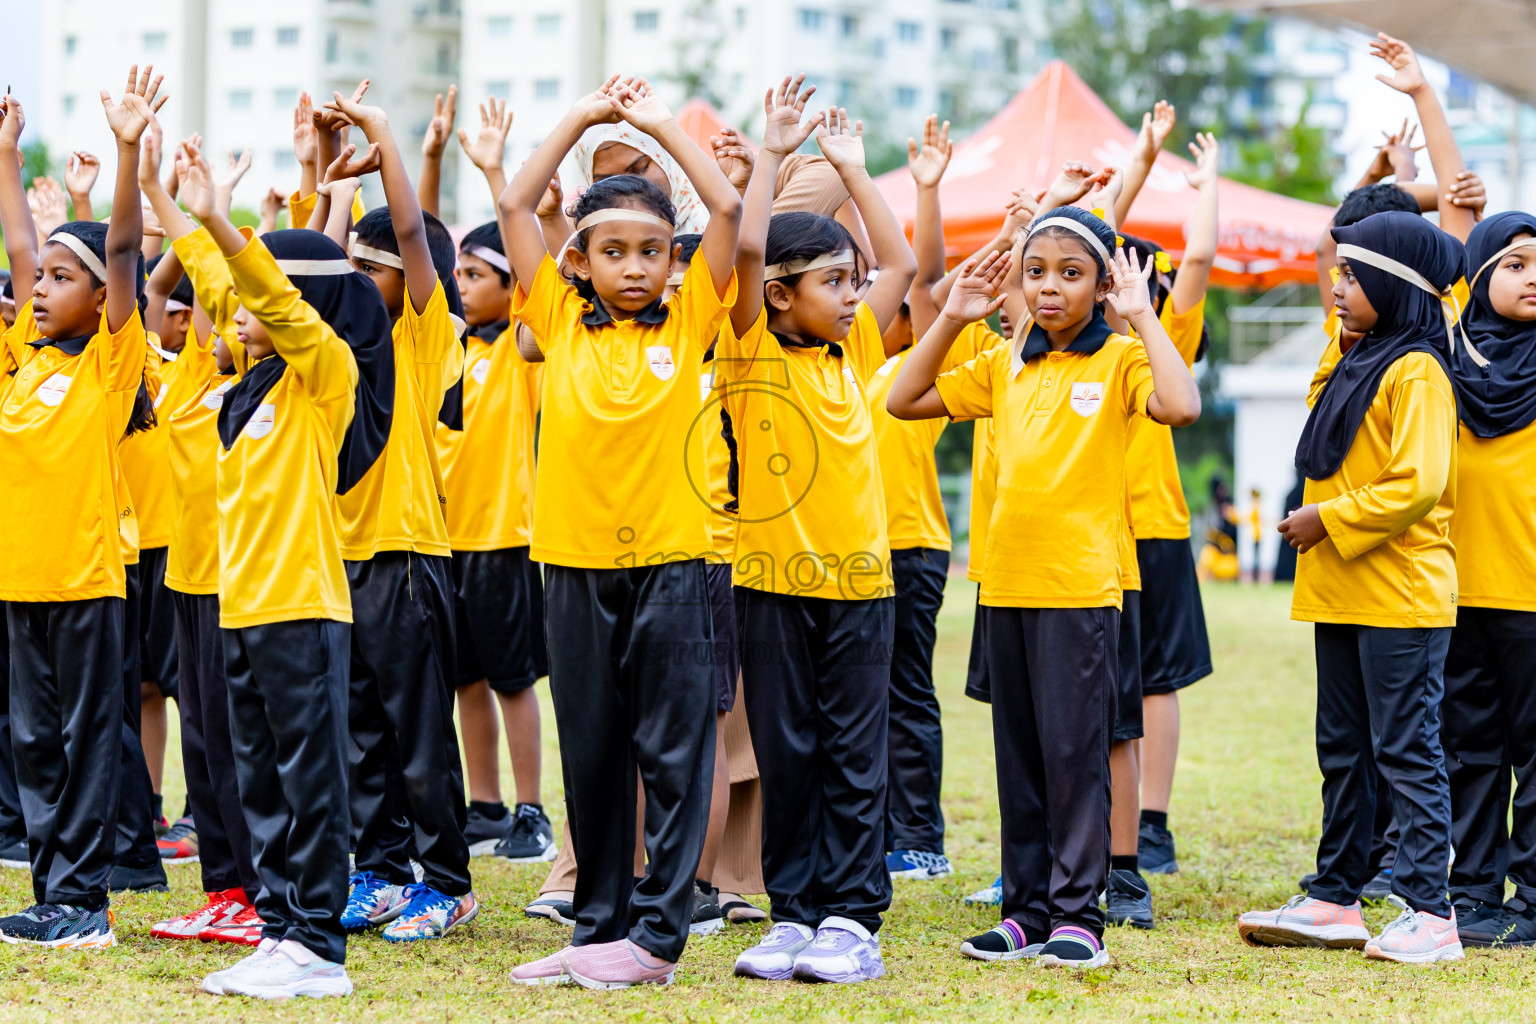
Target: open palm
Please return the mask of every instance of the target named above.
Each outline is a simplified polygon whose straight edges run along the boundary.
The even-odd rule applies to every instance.
[[[1187,182],[1192,187],[1198,189],[1218,182],[1219,146],[1213,134],[1201,132],[1197,134],[1195,142],[1190,143],[1189,150],[1196,163],[1195,168],[1185,174]]]
[[[850,170],[864,168],[866,163],[862,121],[850,121],[846,109],[836,108],[827,112],[827,123],[815,131],[818,145],[827,159],[840,174]]]
[[[108,90],[101,90],[100,96],[110,128],[123,145],[135,145],[157,111],[169,97],[158,95],[163,76],[153,76],[153,65],[146,65],[141,75],[137,66],[130,67],[127,85],[121,100],[114,103]]]
[[[1385,60],[1393,69],[1393,75],[1378,74],[1376,79],[1401,92],[1411,94],[1427,86],[1427,82],[1417,56],[1409,45],[1381,32],[1370,44],[1373,55]]]
[[[923,143],[920,151],[916,139],[908,139],[908,167],[918,187],[933,188],[939,184],[952,155],[952,144],[949,138],[950,122],[946,120],[940,127],[937,114],[930,114],[925,120]]]
[[[471,142],[465,129],[458,129],[458,137],[465,154],[476,167],[483,170],[502,165],[507,137],[513,122],[513,113],[507,109],[508,101],[498,100],[493,96],[479,106],[481,125],[476,138]]]
[[[1152,308],[1148,282],[1155,266],[1150,259],[1143,268],[1135,251],[1118,248],[1110,268],[1111,272],[1112,288],[1106,299],[1119,317],[1129,322],[1134,318],[1151,312]]]
[[[944,315],[954,321],[968,323],[984,320],[1002,306],[1005,296],[1000,293],[1000,289],[1012,266],[1012,251],[1005,250],[991,253],[979,263],[973,259],[967,263],[945,303]]]
[[[798,149],[825,120],[825,112],[819,112],[809,121],[802,120],[807,102],[816,90],[816,86],[803,87],[805,74],[793,78],[786,76],[777,88],[765,92],[765,124],[762,148],[766,152],[787,155]]]

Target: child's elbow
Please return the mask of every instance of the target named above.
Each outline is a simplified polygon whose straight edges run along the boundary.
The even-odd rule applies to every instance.
[[[727,221],[739,223],[743,215],[744,203],[739,195],[732,188],[729,195],[712,204],[710,215],[712,219],[719,218]]]

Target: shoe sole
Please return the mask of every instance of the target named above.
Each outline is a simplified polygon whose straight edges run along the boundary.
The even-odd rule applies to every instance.
[[[30,862],[26,861],[8,860],[0,860],[0,868],[22,870],[26,870],[30,872]]]
[[[643,985],[670,986],[673,982],[675,977],[675,969],[669,972],[663,977],[659,979],[635,982],[607,982],[594,979],[585,978],[575,972],[571,971],[568,965],[563,965],[566,974],[573,983],[590,990],[607,991],[620,990]]]
[[[152,927],[149,934],[152,938],[162,940],[172,940],[187,941],[199,939],[201,930],[189,933],[174,933],[166,930],[162,930]]]
[[[964,956],[984,962],[1005,962],[1038,957],[1044,944],[1040,943],[1028,945],[1021,949],[1008,952],[994,952],[977,949],[967,940],[961,944],[960,951]]]
[[[1370,939],[1369,933],[1361,934],[1364,930],[1346,926],[1329,926],[1307,932],[1294,931],[1271,924],[1248,924],[1239,922],[1239,936],[1249,945],[1263,947],[1295,947],[1299,948],[1362,949]]]
[[[1040,955],[1037,959],[1037,963],[1043,967],[1057,967],[1071,969],[1089,969],[1109,965],[1110,959],[1107,950],[1101,949],[1092,958],[1085,960],[1067,960],[1051,955]]]
[[[196,937],[201,941],[252,946],[259,945],[261,936],[259,929],[251,937],[230,933],[215,933],[210,935],[200,934]]]
[[[406,942],[441,939],[454,930],[473,921],[479,915],[480,909],[478,904],[470,912],[462,918],[447,925],[441,933],[404,936],[398,935],[391,935],[386,932],[381,935],[384,940],[392,942]]]
[[[34,940],[0,934],[0,942],[11,945],[28,945],[58,949],[103,949],[115,947],[117,943],[114,932],[109,931],[105,934],[99,933],[53,940]]]
[[[738,961],[733,968],[733,976],[770,981],[788,981],[794,978],[794,965],[782,971],[763,971]]]
[[[469,844],[468,850],[471,857],[481,857],[493,855],[496,847],[500,841],[499,837],[476,842]]]
[[[545,920],[568,927],[575,927],[575,919],[566,917],[553,908],[546,905],[542,905],[537,908],[524,908],[525,917]]]
[[[241,986],[237,983],[229,986],[225,986],[220,994],[228,996],[232,995],[252,997],[272,1001],[278,1001],[297,998],[349,997],[353,992],[353,986],[349,979],[343,979],[344,985],[329,981],[307,983],[291,988],[274,988],[258,986]]]
[[[936,880],[953,874],[953,868],[938,872],[931,872],[926,869],[914,868],[890,873],[893,879],[930,880]]]
[[[546,863],[554,861],[558,855],[558,848],[552,845],[541,855],[529,857],[508,857],[496,854],[501,859],[509,863],[518,864],[527,864]]]
[[[556,986],[573,984],[573,979],[567,974],[563,973],[558,975],[544,976],[533,978],[518,978],[509,974],[510,980],[515,983],[527,986]]]
[[[825,976],[817,973],[814,967],[809,964],[797,963],[791,972],[794,980],[808,983],[841,984],[852,984],[880,979],[885,973],[883,964],[877,964],[874,973],[840,974]]]
[[[1384,952],[1376,945],[1367,942],[1364,948],[1365,958],[1410,964],[1423,965],[1446,961],[1464,960],[1465,955],[1461,945],[1441,947],[1424,954],[1389,954]]]
[[[767,913],[756,907],[749,905],[739,904],[729,909],[722,908],[722,915],[731,923],[736,924],[764,920],[768,917]]]
[[[720,917],[700,922],[692,922],[689,927],[689,934],[696,936],[707,936],[714,935],[725,929],[727,923],[724,917]]]
[[[166,858],[162,857],[160,863],[164,866],[176,866],[200,863],[200,855],[195,854],[189,856]]]

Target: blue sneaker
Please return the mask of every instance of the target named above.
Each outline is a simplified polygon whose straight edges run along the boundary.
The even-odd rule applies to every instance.
[[[39,904],[21,912],[0,919],[0,941],[9,944],[26,944],[65,949],[105,949],[116,945],[112,913],[105,904],[95,910],[63,904]]]
[[[407,906],[406,887],[385,882],[368,871],[352,877],[350,894],[340,922],[346,931],[360,931],[395,920]]]
[[[421,883],[405,887],[403,894],[406,903],[392,922],[382,930],[382,937],[389,941],[399,942],[441,938],[451,930],[472,920],[478,915],[480,908],[472,891],[457,898],[447,895]]]
[[[999,906],[1002,901],[1001,875],[991,885],[964,897],[963,902],[968,905]]]
[[[948,858],[944,854],[917,850],[895,850],[886,856],[886,865],[892,878],[905,878],[931,880],[951,875],[953,870]]]

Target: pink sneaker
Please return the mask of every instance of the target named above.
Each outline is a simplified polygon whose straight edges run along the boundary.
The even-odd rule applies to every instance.
[[[554,953],[537,960],[517,966],[510,973],[511,980],[517,983],[527,985],[562,985],[571,983],[571,979],[562,965],[562,958],[572,947],[567,947]]]
[[[1464,951],[1460,941],[1453,908],[1450,919],[1442,918],[1423,911],[1414,911],[1397,895],[1388,896],[1388,902],[1401,910],[1400,916],[1385,927],[1380,935],[1369,940],[1364,947],[1365,957],[1414,964],[1428,964],[1448,960],[1464,960]]]
[[[1240,916],[1238,927],[1240,937],[1251,946],[1294,946],[1340,948],[1361,948],[1371,936],[1364,925],[1359,901],[1349,906],[1342,906],[1299,895],[1290,899],[1279,910],[1249,912]]]
[[[674,979],[676,963],[664,962],[658,966],[651,966],[641,959],[642,951],[626,940],[568,948],[562,953],[561,961],[566,973],[578,984],[589,989],[606,990],[627,988],[639,984],[670,985]]]

